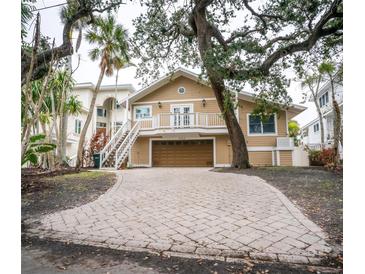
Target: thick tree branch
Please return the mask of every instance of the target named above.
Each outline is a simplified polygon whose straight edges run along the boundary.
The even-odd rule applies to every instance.
[[[101,13],[105,11],[110,10],[122,4],[122,1],[114,2],[110,4],[104,8],[98,8],[92,7],[88,5],[83,1],[79,1],[80,5],[75,13],[71,17],[67,19],[64,25],[63,32],[63,40],[61,45],[57,47],[40,52],[36,55],[34,63],[34,72],[42,71],[42,69],[37,69],[40,67],[47,67],[51,60],[53,55],[57,59],[59,59],[70,55],[73,53],[73,49],[71,37],[71,31],[75,23],[81,19],[90,16],[91,20],[94,12]],[[21,73],[22,81],[22,85],[25,81],[26,74],[29,70],[31,61],[31,56],[22,49],[22,59],[21,64],[22,68]],[[37,73],[39,74],[32,73],[32,79],[38,79],[43,76],[43,73]]]
[[[342,29],[342,24],[334,27],[324,28],[324,27],[328,21],[334,18],[343,16],[337,12],[337,7],[341,4],[342,0],[335,0],[329,9],[322,17],[315,26],[312,32],[306,40],[280,48],[271,54],[261,65],[260,69],[266,76],[269,72],[269,70],[274,63],[280,59],[288,55],[301,51],[309,51],[315,44],[320,38],[331,35],[336,33]]]

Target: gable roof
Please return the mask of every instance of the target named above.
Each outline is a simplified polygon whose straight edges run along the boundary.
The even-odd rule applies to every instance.
[[[180,67],[162,77],[156,80],[146,87],[133,94],[129,99],[129,102],[132,103],[136,101],[153,92],[159,88],[167,84],[171,81],[181,76],[185,77],[192,80],[207,86],[211,87],[208,81],[200,78],[198,74],[181,67]],[[255,102],[255,95],[251,93],[243,91],[238,92],[239,99],[251,102]],[[294,104],[292,104],[288,110],[296,115],[307,109],[305,106]]]

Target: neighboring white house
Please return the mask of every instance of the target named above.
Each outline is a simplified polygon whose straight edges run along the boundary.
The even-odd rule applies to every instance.
[[[333,145],[334,129],[334,112],[332,102],[332,91],[330,82],[326,82],[321,88],[318,95],[320,108],[323,116],[324,138],[324,147],[328,147]],[[321,145],[321,129],[320,125],[319,118],[316,118],[306,125],[302,127],[302,140],[304,144],[313,149],[319,149]],[[342,120],[343,106],[343,88],[342,84],[336,83],[334,84],[335,96],[337,102],[338,102],[341,112],[341,118]],[[340,144],[340,152],[342,155],[342,149]],[[313,103],[313,97],[309,100]]]
[[[85,142],[86,144],[97,131],[102,131],[108,136],[112,136],[117,130],[129,117],[129,115],[122,103],[130,95],[136,91],[131,84],[116,85],[105,85],[101,87],[96,100],[96,105],[94,110],[93,117],[87,132]],[[74,116],[69,116],[68,120],[67,143],[66,154],[70,159],[75,159],[77,152],[77,148],[80,134],[86,120],[89,107],[92,97],[92,93],[95,86],[90,82],[82,83],[76,84],[73,91],[73,95],[77,95],[83,106],[81,114]]]

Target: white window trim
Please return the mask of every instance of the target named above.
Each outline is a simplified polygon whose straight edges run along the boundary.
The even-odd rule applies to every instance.
[[[99,106],[98,108],[97,106],[96,115],[98,117],[107,118],[107,109],[104,108]],[[103,111],[103,116],[99,116],[98,113],[97,115],[98,109],[102,109]],[[105,113],[105,117],[104,115]]]
[[[186,88],[182,86],[180,86],[179,88],[178,86],[177,93],[180,95],[184,95],[186,92]],[[184,90],[183,94],[182,92],[181,94],[179,91],[182,87]]]
[[[75,125],[74,132],[75,134],[80,135],[82,130],[82,120],[76,118],[75,121],[74,127]],[[78,128],[78,123],[80,123],[80,132],[77,132],[76,129],[76,124],[77,126],[77,130]]]
[[[319,135],[320,128],[319,123],[317,123],[313,125],[313,133],[317,135],[318,133]],[[315,131],[315,126],[318,125],[318,129],[319,130]]]
[[[137,105],[139,106],[134,106],[134,112],[133,117],[135,121],[142,120],[152,120],[153,116],[152,111],[152,105]],[[150,115],[151,115],[150,117],[142,118],[137,118],[136,115],[137,114],[136,111],[139,108],[149,108],[150,110]]]
[[[250,133],[250,131],[249,116],[253,114],[251,113],[247,113],[247,135],[250,136],[278,136],[277,129],[277,115],[275,112],[274,115],[275,132],[276,133]],[[262,124],[261,122],[261,126],[262,128]]]
[[[190,112],[188,113],[194,113],[194,104],[171,104],[170,107],[170,112],[173,113],[173,108],[180,107],[178,108],[185,107],[190,107]]]

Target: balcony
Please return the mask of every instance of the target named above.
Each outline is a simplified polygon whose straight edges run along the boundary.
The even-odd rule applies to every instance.
[[[148,119],[140,119],[141,132],[146,131],[151,131],[156,130],[168,133],[169,132],[193,132],[199,130],[207,130],[211,132],[215,130],[218,131],[227,132],[226,126],[223,118],[220,113],[161,113],[152,117]]]

